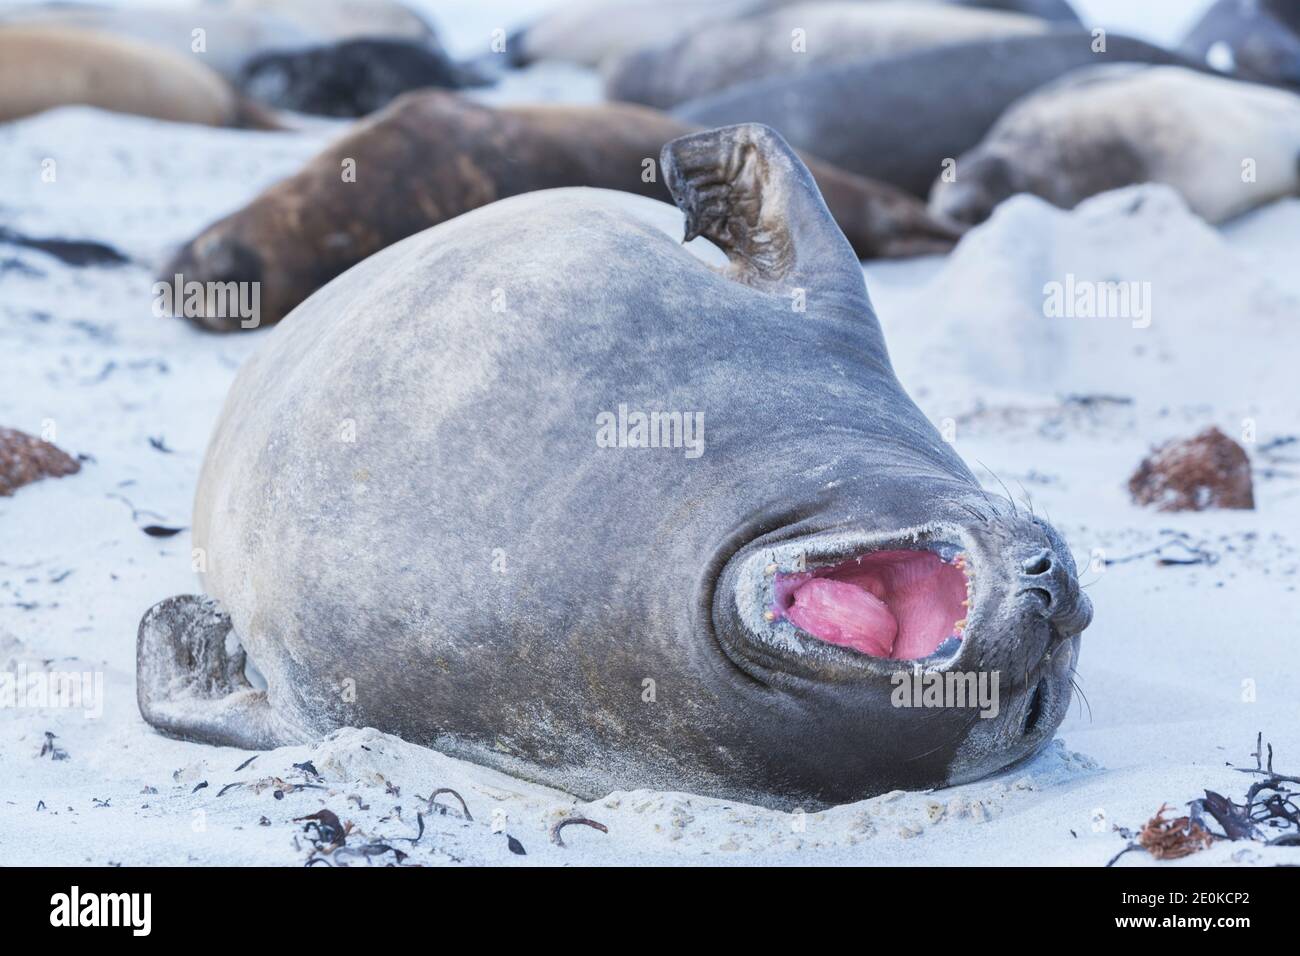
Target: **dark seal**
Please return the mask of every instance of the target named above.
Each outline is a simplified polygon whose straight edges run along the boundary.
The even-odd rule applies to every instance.
[[[244,67],[240,80],[241,89],[251,98],[278,108],[334,117],[361,117],[383,108],[403,93],[424,88],[454,89],[480,84],[484,81],[473,72],[455,63],[439,46],[405,39],[371,38],[299,50],[267,53],[253,59]]]
[[[1218,0],[1191,29],[1179,47],[1190,56],[1219,70],[1245,79],[1300,88],[1300,5],[1293,0]]]
[[[1071,697],[1070,677],[1091,606],[1078,586],[1070,552],[1047,523],[984,490],[895,379],[855,254],[835,224],[806,167],[775,133],[758,125],[707,131],[670,142],[661,157],[668,184],[683,213],[686,236],[710,240],[682,248],[683,215],[668,205],[624,193],[565,188],[509,198],[419,234],[363,261],[271,332],[234,383],[206,455],[193,517],[207,597],[172,597],[145,613],[139,630],[137,691],[144,719],[170,736],[255,749],[302,741],[342,726],[369,726],[592,799],[612,790],[654,787],[787,807],[828,805],[900,788],[928,788],[981,778],[1035,752],[1053,736]],[[993,688],[991,700],[900,693],[916,680]],[[266,682],[257,690],[245,675],[247,659]]]
[[[1092,64],[1116,62],[1178,63],[1182,58],[1145,42],[1111,33],[1105,37],[1105,53],[1093,52],[1098,41],[1087,31],[1065,29],[1048,34],[969,42],[900,56],[819,69],[797,76],[749,84],[682,106],[673,115],[704,127],[756,121],[777,128],[788,141],[844,169],[894,185],[924,198],[945,162],[974,147],[1013,101],[1069,71]]]

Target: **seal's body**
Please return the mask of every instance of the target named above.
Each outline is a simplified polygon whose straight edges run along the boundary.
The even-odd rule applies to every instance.
[[[249,58],[271,50],[284,50],[307,46],[321,40],[318,33],[303,29],[291,21],[266,12],[256,13],[215,8],[192,8],[140,6],[124,7],[40,5],[14,8],[0,13],[0,22],[52,30],[89,31],[157,48],[174,57],[214,70],[230,83],[236,81],[242,66]]]
[[[453,89],[475,84],[479,79],[457,64],[440,48],[413,41],[388,39],[356,39],[341,43],[285,52],[277,51],[257,56],[245,66],[239,81],[240,88],[255,100],[282,109],[338,117],[361,117],[377,111],[405,92],[427,88]]]
[[[0,24],[17,24],[103,33],[147,44],[214,70],[229,82],[237,82],[245,65],[254,58],[274,52],[283,53],[360,37],[402,39],[438,47],[435,33],[416,16],[398,5],[377,0],[224,0],[195,6],[157,5],[150,3],[121,6],[62,4],[23,5],[0,11]]]
[[[740,127],[691,135],[664,148],[663,169],[690,236],[708,238],[717,267],[679,245],[682,217],[670,206],[622,193],[574,188],[519,196],[464,215],[375,254],[306,301],[240,370],[209,447],[195,500],[194,545],[205,557],[204,590],[221,605],[192,596],[168,599],[145,614],[139,633],[139,698],[143,716],[166,734],[257,749],[308,739],[342,725],[370,726],[587,797],[638,786],[690,791],[787,807],[849,800],[897,787],[928,787],[977,778],[1031,753],[1048,739],[1066,711],[1079,634],[1091,615],[1068,552],[1050,527],[985,492],[895,381],[856,259],[795,154],[769,129]],[[985,705],[895,706],[890,696],[914,672],[984,676]],[[266,680],[262,691],[244,679],[244,653]]]
[[[666,108],[738,85],[769,77],[785,77],[844,62],[911,52],[971,40],[1044,33],[1050,25],[1041,19],[1012,13],[904,0],[876,0],[867,4],[850,0],[834,0],[786,7],[734,21],[720,21],[689,32],[668,46],[644,48],[615,60],[606,69],[606,91],[608,98]]]
[[[1098,42],[1087,30],[1064,30],[1046,35],[971,42],[912,54],[816,70],[798,76],[755,83],[683,105],[673,115],[705,127],[752,121],[772,126],[797,148],[806,148],[841,168],[900,187],[925,198],[944,164],[977,144],[1009,104],[1043,84],[1081,66],[1114,62],[1177,63],[1180,58],[1145,42],[1111,33],[1105,37],[1105,53],[1093,52]]]
[[[1076,26],[1081,24],[1080,18],[1068,0],[948,0],[962,6],[970,6],[1025,14],[1038,17],[1055,23]]]
[[[597,68],[608,59],[642,48],[670,43],[688,33],[713,23],[740,18],[765,6],[770,0],[574,0],[549,11],[510,39],[509,52],[513,64],[522,65],[549,60],[567,62]]]
[[[242,125],[250,121],[243,101],[218,74],[199,63],[140,42],[96,32],[42,26],[0,25],[0,123],[64,105],[83,105],[166,120],[217,126]]]
[[[998,203],[1016,193],[1027,191],[1066,209],[1103,191],[1143,182],[1161,182],[1177,189],[1194,212],[1211,222],[1221,222],[1266,202],[1300,191],[1300,96],[1285,90],[1213,76],[1177,67],[1120,64],[1087,68],[1039,90],[1010,107],[980,145],[957,160],[955,179],[936,181],[930,204],[935,213],[973,224],[986,220]]]
[[[1189,32],[1179,47],[1190,56],[1215,68],[1248,79],[1300,88],[1300,6],[1290,0],[1217,0]]]
[[[405,96],[354,129],[292,177],[270,188],[246,207],[207,228],[184,247],[162,273],[168,283],[178,274],[202,282],[260,282],[261,323],[272,324],[330,279],[379,250],[418,231],[509,195],[555,187],[589,186],[624,190],[669,199],[655,160],[664,143],[693,129],[653,110],[618,103],[586,107],[536,106],[493,109],[448,93],[424,92]],[[841,225],[863,258],[946,251],[960,232],[928,215],[923,205],[900,191],[813,162],[817,182]],[[195,316],[206,327],[221,331],[240,328],[240,322],[221,315]]]

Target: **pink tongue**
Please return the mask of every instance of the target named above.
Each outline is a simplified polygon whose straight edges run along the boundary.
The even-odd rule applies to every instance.
[[[897,621],[885,603],[861,587],[825,578],[812,578],[795,591],[793,604],[786,612],[786,616],[795,626],[829,643],[849,647],[872,656],[890,658],[898,630]]]

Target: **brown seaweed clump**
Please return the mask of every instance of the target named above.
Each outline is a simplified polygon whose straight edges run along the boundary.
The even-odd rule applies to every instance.
[[[1157,860],[1183,858],[1208,847],[1213,840],[1213,836],[1186,815],[1167,820],[1164,815],[1172,809],[1163,803],[1156,814],[1144,825],[1137,838],[1138,845],[1145,849]]]
[[[45,477],[59,477],[75,473],[81,469],[79,462],[52,444],[14,429],[0,427],[0,496],[10,496],[17,488]]]
[[[1191,438],[1172,441],[1155,449],[1141,463],[1129,481],[1129,489],[1135,503],[1165,511],[1207,510],[1212,508],[1233,509],[1254,509],[1254,501],[1250,461],[1241,446],[1214,426]]]

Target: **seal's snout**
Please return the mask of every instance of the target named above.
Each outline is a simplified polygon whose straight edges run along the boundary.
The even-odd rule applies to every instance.
[[[989,218],[998,204],[1018,191],[1013,180],[1013,172],[1009,163],[999,156],[988,155],[959,160],[956,179],[949,181],[940,180],[933,188],[929,203],[930,212],[966,226],[975,226]]]
[[[178,290],[172,310],[174,315],[188,319],[203,328],[214,331],[229,331],[242,328],[250,318],[259,321],[268,314],[261,297],[264,268],[261,255],[247,244],[224,235],[215,234],[202,236],[182,248],[164,269],[160,281],[166,284],[176,283]],[[248,314],[255,308],[256,315]]]
[[[1073,568],[1055,555],[1050,548],[1041,548],[1022,561],[1019,593],[1026,595],[1039,604],[1043,616],[1062,634],[1072,636],[1081,633],[1090,623],[1092,615],[1091,602],[1079,587]]]

